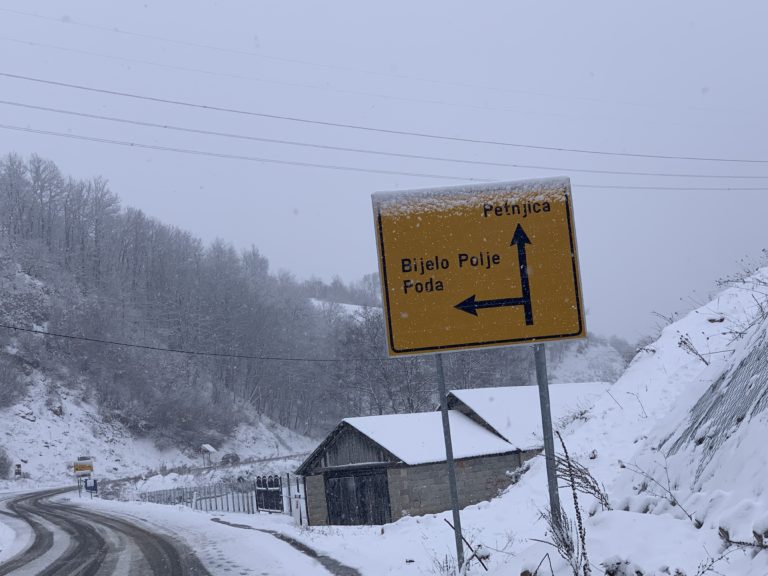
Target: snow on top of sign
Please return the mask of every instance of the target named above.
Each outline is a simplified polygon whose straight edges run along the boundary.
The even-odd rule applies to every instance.
[[[444,461],[446,458],[441,411],[432,412],[346,418],[344,421],[387,450],[408,465],[412,465]],[[461,413],[451,409],[449,416],[454,457],[458,459],[479,456],[505,453],[514,451],[514,447]]]
[[[566,177],[553,177],[551,178],[535,179],[485,184],[474,184],[398,191],[380,192],[372,194],[374,206],[386,209],[388,214],[417,212],[422,211],[445,210],[470,205],[474,206],[483,200],[483,194],[488,195],[489,200],[500,193],[508,193],[517,195],[519,200],[532,202],[552,199],[552,192],[563,192],[570,189],[570,180]]]
[[[535,449],[543,447],[540,403],[538,386],[514,386],[455,390],[449,393],[462,402],[507,440],[517,449],[524,450]],[[552,420],[554,427],[568,418],[592,407],[597,399],[608,389],[609,384],[602,382],[582,383],[553,384],[549,386]]]

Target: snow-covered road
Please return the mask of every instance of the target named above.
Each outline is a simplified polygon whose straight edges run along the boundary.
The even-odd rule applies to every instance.
[[[0,576],[28,574],[139,576],[154,574],[166,576],[235,574],[241,576],[300,575],[315,576],[359,576],[358,571],[314,550],[283,531],[291,519],[282,515],[264,516],[259,526],[244,524],[242,514],[210,514],[181,507],[107,501],[78,497],[74,492],[59,489],[0,495]]]
[[[10,554],[3,553],[4,561],[0,566],[0,575],[40,574],[137,576],[142,575],[193,575],[204,576],[209,574],[196,557],[183,544],[125,521],[51,500],[68,488],[15,495],[5,501],[2,522],[14,534]]]
[[[158,534],[170,535],[182,541],[193,550],[203,564],[212,575],[269,576],[285,575],[318,576],[355,576],[357,571],[300,543],[294,537],[281,539],[281,535],[293,533],[295,529],[291,518],[282,514],[268,515],[250,515],[231,512],[204,512],[181,506],[174,506],[137,502],[122,502],[96,499],[75,501],[69,503],[79,508],[119,518]]]

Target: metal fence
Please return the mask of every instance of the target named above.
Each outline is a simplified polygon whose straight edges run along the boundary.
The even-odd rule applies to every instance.
[[[135,495],[141,501],[160,504],[181,505],[204,511],[235,512],[254,514],[262,512],[271,513],[281,513],[292,515],[300,525],[306,523],[306,502],[303,479],[299,477],[287,474],[283,477],[275,475],[259,476],[254,480],[185,487],[164,490],[139,492]]]
[[[284,513],[286,508],[284,501],[282,479],[278,476],[262,476],[253,481],[226,483],[220,483],[147,492],[142,492],[138,494],[140,501],[162,504],[170,504],[185,505],[197,510],[210,511],[229,511],[253,514],[261,512],[276,513]]]

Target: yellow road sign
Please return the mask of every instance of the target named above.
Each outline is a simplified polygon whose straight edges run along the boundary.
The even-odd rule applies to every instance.
[[[391,356],[584,337],[586,333],[584,318],[569,179],[546,179],[495,184],[373,194],[373,204],[389,352]]]

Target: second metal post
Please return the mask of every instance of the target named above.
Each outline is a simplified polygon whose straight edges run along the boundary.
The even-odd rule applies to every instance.
[[[539,391],[543,436],[551,515],[556,523],[560,524],[560,507],[558,487],[556,472],[556,466],[553,433],[547,371],[545,344],[535,344],[534,349],[537,380]]]
[[[449,485],[453,515],[453,523],[455,535],[457,555],[457,564],[460,571],[464,563],[464,558],[462,536],[462,531],[460,518],[458,492],[455,471],[447,401],[447,393],[446,389],[442,358],[441,354],[435,354],[438,383],[438,392],[440,397],[442,418],[447,461]]]

